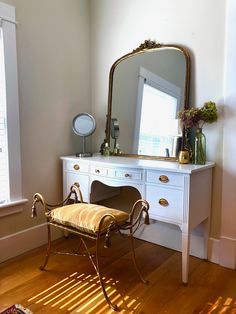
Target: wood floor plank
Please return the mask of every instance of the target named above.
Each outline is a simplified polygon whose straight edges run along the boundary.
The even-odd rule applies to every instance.
[[[155,314],[178,313],[182,314],[231,313],[236,313],[236,272],[190,256],[190,272],[189,283],[187,287],[183,286],[181,282],[181,253],[143,241],[137,240],[135,245],[137,260],[144,277],[149,280],[149,286],[141,283],[132,265],[132,258],[128,240],[116,236],[112,241],[112,248],[103,251],[102,265],[108,294],[113,302],[119,305],[120,313]],[[42,247],[4,263],[0,264],[0,311],[15,303],[21,304],[35,313],[73,313],[99,314],[114,313],[108,306],[101,292],[100,286],[90,261],[86,258],[52,255],[45,271],[40,271],[39,267],[43,261],[46,247]],[[70,237],[66,240],[62,239],[54,243],[54,247],[61,249],[69,248],[73,249],[77,242],[76,237]]]

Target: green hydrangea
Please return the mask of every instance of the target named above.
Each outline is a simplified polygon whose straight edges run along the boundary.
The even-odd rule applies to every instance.
[[[202,118],[202,119],[204,122],[211,123],[216,122],[218,117],[217,112],[216,104],[214,102],[210,101],[208,103],[207,101],[201,109],[200,107]]]
[[[217,121],[218,115],[216,105],[214,102],[210,101],[206,102],[205,102],[203,107],[199,108],[192,108],[184,110],[178,113],[178,116],[182,123],[185,128],[185,129],[189,129],[193,127],[202,128],[205,122],[206,123],[212,123],[216,121]]]

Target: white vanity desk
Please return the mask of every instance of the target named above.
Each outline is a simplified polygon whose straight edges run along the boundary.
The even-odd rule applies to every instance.
[[[108,186],[114,187],[129,186],[136,188],[139,192],[142,198],[146,199],[150,205],[149,215],[151,219],[176,225],[181,229],[182,235],[182,279],[183,283],[188,283],[188,277],[190,233],[195,227],[204,221],[204,258],[207,258],[208,229],[211,205],[212,170],[214,166],[214,162],[207,162],[206,165],[191,165],[193,164],[181,165],[175,162],[152,160],[124,157],[106,157],[97,155],[87,158],[80,158],[73,156],[60,157],[63,161],[63,193],[65,197],[68,194],[70,186],[75,182],[79,182],[85,202],[90,202],[90,195],[92,183],[98,181]]]

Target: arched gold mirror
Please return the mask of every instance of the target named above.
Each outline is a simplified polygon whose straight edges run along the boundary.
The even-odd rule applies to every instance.
[[[176,160],[181,141],[182,133],[177,116],[178,112],[188,107],[190,76],[190,59],[188,51],[183,47],[176,45],[167,45],[159,44],[154,41],[147,40],[136,49],[118,59],[111,67],[109,79],[108,110],[106,128],[106,141],[110,144],[111,150],[113,150],[114,140],[111,136],[111,123],[112,119],[116,119],[119,124],[119,138],[115,140],[118,141],[123,156],[133,156],[157,159],[163,159]]]

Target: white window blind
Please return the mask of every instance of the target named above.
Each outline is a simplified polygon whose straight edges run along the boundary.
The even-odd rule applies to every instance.
[[[9,173],[8,156],[7,133],[7,127],[6,97],[5,74],[4,59],[3,42],[2,29],[0,26],[0,204],[9,201]]]

